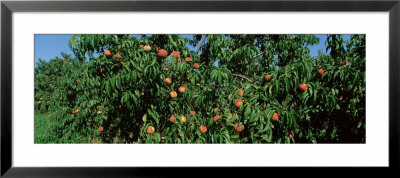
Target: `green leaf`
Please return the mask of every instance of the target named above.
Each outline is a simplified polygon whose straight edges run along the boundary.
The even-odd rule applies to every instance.
[[[358,122],[357,128],[359,128],[357,129],[361,128],[362,124],[362,122]]]
[[[117,89],[121,89],[121,77],[118,77],[116,81],[116,85]]]
[[[144,114],[142,118],[143,122],[146,123],[147,119],[147,114]]]
[[[251,110],[251,106],[249,105],[247,105],[245,110],[244,113],[245,118],[246,117],[250,114]]]
[[[107,94],[111,94],[111,91],[110,84],[108,81],[106,84],[106,90]]]
[[[113,76],[109,81],[111,86],[112,91],[116,90],[115,89],[115,82],[116,84],[115,79]]]
[[[160,140],[160,134],[158,133],[154,133],[155,141],[156,143],[160,143],[161,138]]]
[[[289,137],[285,136],[285,143],[290,143],[290,141]]]
[[[290,84],[287,78],[285,77],[284,76],[285,88],[287,93],[289,93],[290,89]]]
[[[238,134],[234,134],[229,137],[233,139],[239,138],[239,135]]]
[[[352,82],[351,86],[354,86],[356,81],[357,81],[359,73],[359,71],[356,71],[354,78]]]
[[[155,112],[156,111],[152,112],[149,108],[148,111],[148,112],[150,115],[155,121],[157,125],[159,125],[159,121],[158,116]]]
[[[276,95],[279,95],[279,80],[277,80],[275,81]]]

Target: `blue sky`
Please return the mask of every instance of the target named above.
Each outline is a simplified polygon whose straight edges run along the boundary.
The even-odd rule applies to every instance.
[[[35,51],[34,57],[35,59],[35,63],[37,63],[39,59],[40,58],[44,60],[49,60],[56,57],[57,56],[61,56],[61,52],[62,52],[73,55],[73,54],[68,45],[68,41],[71,37],[73,35],[61,35],[57,34],[45,35],[37,34],[39,35],[35,35]],[[322,52],[326,52],[325,51],[326,44],[325,46],[326,35],[315,35],[320,39],[320,43],[317,45],[311,45],[309,46],[311,55],[313,57],[318,55],[318,50],[322,50]],[[344,39],[345,41],[349,39],[351,35],[344,35]],[[189,38],[191,39],[193,37],[190,35],[183,35],[181,36]],[[192,50],[196,50],[198,48],[196,47],[190,46],[188,47]]]
[[[46,60],[48,60],[56,57],[57,56],[61,56],[61,52],[64,52],[69,54],[73,54],[68,45],[68,41],[71,37],[73,35],[49,35],[45,34],[47,35],[35,35],[34,38],[35,47],[34,52],[35,63],[38,62],[39,57],[40,58]]]

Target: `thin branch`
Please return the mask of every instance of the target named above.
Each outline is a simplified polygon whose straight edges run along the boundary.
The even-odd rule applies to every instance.
[[[202,45],[207,37],[207,35],[205,35],[202,40],[197,50],[196,49],[196,53],[197,55]]]
[[[247,80],[251,82],[253,82],[249,77],[239,74],[231,74],[234,76],[240,77]]]
[[[255,58],[261,56],[263,53],[263,52],[260,53],[252,57]]]

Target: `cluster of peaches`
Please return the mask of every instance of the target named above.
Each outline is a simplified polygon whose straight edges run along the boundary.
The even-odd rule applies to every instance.
[[[158,46],[155,46],[155,51],[157,52],[157,56],[163,58],[167,58],[168,54],[167,50],[163,49],[158,49]],[[173,51],[169,56],[176,58],[178,62],[182,62],[180,55],[178,51]],[[244,127],[242,124],[236,123],[234,127],[235,131],[239,133],[243,131]],[[242,106],[243,102],[241,99],[235,99],[235,105],[238,109]],[[146,130],[147,134],[151,134],[155,132],[155,128],[152,126],[148,126]],[[308,88],[307,84],[303,83],[298,86],[301,91],[306,91]],[[151,50],[151,47],[148,45],[140,45],[140,48],[143,48],[147,52]],[[272,121],[278,121],[279,117],[278,113],[274,112],[273,114]],[[207,128],[204,124],[199,127],[201,133],[207,132]],[[177,98],[177,91],[172,91],[169,93],[171,98]],[[185,93],[186,87],[184,86],[180,86],[177,90],[181,93]],[[104,54],[109,58],[112,56],[111,50],[107,49]],[[172,79],[168,76],[165,80],[165,84],[172,84]],[[318,69],[318,73],[321,77],[325,73],[325,69]],[[176,121],[176,117],[174,115],[170,115],[169,121],[174,122]],[[267,74],[264,79],[268,82],[271,78],[271,74]],[[121,58],[121,53],[116,53],[113,57],[117,59]],[[186,116],[180,116],[180,122],[186,122]],[[219,114],[214,117],[214,122],[217,122],[221,117]],[[242,96],[245,90],[241,89],[237,91],[239,95]],[[195,69],[199,69],[199,64],[194,62],[193,67]],[[192,61],[191,57],[186,57],[185,60],[186,62]],[[341,65],[346,65],[350,63],[348,61],[344,61]],[[101,125],[98,129],[101,133],[104,129]],[[72,114],[76,114],[79,110],[77,109],[73,111],[72,110]],[[195,115],[195,111],[190,111],[190,115]],[[294,134],[292,130],[289,135],[293,137]],[[233,117],[231,113],[228,118],[230,119]],[[340,95],[340,101],[344,98]],[[79,83],[80,79],[75,80]],[[270,38],[266,37],[266,41]],[[143,91],[141,95],[144,95]],[[216,107],[215,110],[219,110]]]

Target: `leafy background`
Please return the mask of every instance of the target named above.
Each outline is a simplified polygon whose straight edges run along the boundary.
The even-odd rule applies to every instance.
[[[348,35],[348,40],[344,40],[343,35],[326,35],[325,43],[326,47],[325,52],[320,51],[316,56],[310,56],[310,46],[320,44],[320,38],[314,35],[283,35],[271,34],[237,35],[195,34],[190,37],[179,35],[72,35],[68,43],[73,55],[65,53],[51,60],[38,60],[35,67],[35,143],[365,143],[365,34]],[[179,51],[179,57],[158,57],[155,46],[168,52]],[[240,107],[236,107],[236,99],[240,99],[244,102]],[[307,85],[307,90],[303,91],[298,87],[303,83]],[[177,98],[170,97],[171,91],[177,91]],[[104,53],[108,49],[113,53],[109,58]],[[187,89],[182,93],[177,90],[183,85]],[[242,125],[243,129],[239,133],[235,125]],[[165,83],[165,78],[171,78],[172,84]],[[172,114],[177,118],[174,122],[169,121]],[[144,45],[150,45],[151,51],[145,50]],[[277,121],[272,120],[275,113],[279,116]],[[200,126],[205,126],[207,131],[201,132]],[[193,68],[194,63],[200,64],[198,69]],[[148,129],[154,127],[154,133],[150,133]],[[318,73],[319,69],[324,71],[323,76]],[[186,117],[186,122],[181,121],[181,116]],[[271,76],[269,80],[264,79],[267,74]],[[217,114],[221,118],[213,121]],[[113,55],[120,53],[120,58]],[[186,61],[187,56],[193,60]],[[237,91],[243,90],[243,94]]]

